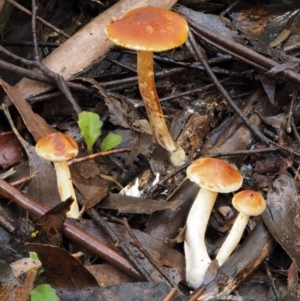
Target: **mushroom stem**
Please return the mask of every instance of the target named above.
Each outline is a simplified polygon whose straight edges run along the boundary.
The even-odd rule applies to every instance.
[[[78,218],[79,214],[79,209],[72,182],[69,167],[67,161],[60,161],[58,162],[53,162],[55,168],[57,179],[58,190],[62,201],[64,201],[70,197],[71,197],[75,200],[72,204],[69,212],[67,212],[67,217],[74,218]]]
[[[250,216],[240,212],[237,217],[229,233],[224,242],[219,250],[217,255],[216,258],[218,261],[219,266],[222,266],[225,261],[226,261],[237,246],[241,238],[249,220]]]
[[[211,213],[218,193],[201,188],[191,208],[187,219],[185,237],[184,246],[186,262],[186,280],[188,285],[192,288],[198,288],[203,282],[205,273],[211,261],[206,249],[205,240],[205,234],[209,219]]]
[[[183,164],[186,160],[186,156],[184,150],[176,144],[170,135],[163,113],[156,89],[155,84],[153,64],[153,51],[138,51],[137,56],[137,68],[139,88],[141,95],[145,105],[146,110],[152,130],[153,135],[158,144],[159,144],[164,148],[170,153],[170,159],[171,163],[175,166],[179,166]]]

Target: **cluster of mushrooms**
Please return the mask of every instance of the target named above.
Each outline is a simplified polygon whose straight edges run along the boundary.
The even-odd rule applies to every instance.
[[[171,165],[180,167],[186,160],[186,155],[183,149],[174,141],[169,132],[160,103],[155,86],[153,64],[153,52],[169,50],[185,43],[188,35],[188,25],[184,18],[171,11],[153,7],[143,7],[132,10],[121,19],[112,21],[105,29],[107,36],[117,45],[137,51],[137,69],[139,88],[151,126],[154,140],[169,152]],[[192,288],[198,288],[203,282],[205,273],[211,262],[205,243],[205,234],[209,218],[218,193],[229,193],[238,190],[242,185],[243,179],[236,167],[227,163],[223,160],[210,158],[203,158],[193,162],[187,169],[187,177],[201,187],[200,191],[193,204],[187,219],[184,246],[186,261],[186,276],[187,284]],[[80,214],[67,161],[77,155],[78,148],[76,141],[70,137],[59,132],[54,132],[38,141],[36,145],[37,154],[53,162],[56,172],[59,192],[62,202],[71,197],[75,200],[66,216],[77,219]],[[236,193],[232,201],[234,206],[239,212],[230,232],[219,251],[216,257],[220,266],[226,261],[239,243],[250,216],[260,215],[265,208],[265,201],[259,193],[251,190],[247,190]]]
[[[212,158],[201,158],[193,162],[187,169],[187,177],[200,186],[200,190],[190,210],[186,224],[184,247],[186,263],[186,281],[190,288],[198,288],[203,282],[206,271],[212,261],[208,254],[205,242],[205,234],[209,219],[218,193],[228,193],[236,191],[241,188],[243,180],[242,176],[236,167],[220,159]],[[226,261],[237,246],[247,225],[250,216],[259,216],[264,210],[266,205],[263,197],[257,192],[250,190],[244,190],[235,194],[232,200],[232,205],[239,213],[227,237],[216,255],[216,259],[220,267]]]

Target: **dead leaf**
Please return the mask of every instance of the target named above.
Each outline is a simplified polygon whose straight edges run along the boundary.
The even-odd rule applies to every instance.
[[[135,197],[118,194],[110,193],[108,197],[99,204],[100,209],[101,208],[118,210],[119,213],[126,213],[147,214],[151,214],[156,211],[159,211],[169,209],[173,211],[180,207],[185,201],[184,199],[181,199],[171,202],[158,201],[154,200]]]
[[[73,182],[76,187],[82,196],[84,200],[84,204],[87,209],[91,208],[101,201],[107,194],[109,189],[108,185],[107,180],[100,178],[97,174],[96,176],[87,178],[86,176],[82,176],[81,173],[82,170],[85,170],[85,174],[87,169],[83,166],[90,166],[90,162],[86,161],[79,164],[74,164],[70,166],[71,173]],[[98,172],[99,174],[99,169]]]
[[[15,135],[12,131],[8,132],[2,133],[0,135],[0,166],[4,169],[6,169],[11,166],[14,165],[24,159],[22,151],[20,146],[21,146],[18,140]]]
[[[41,267],[42,266],[40,261],[32,259],[33,258],[25,257],[27,258],[23,258],[12,263],[10,265],[15,276],[17,277],[21,276],[24,273],[32,269],[37,269]]]
[[[289,290],[294,286],[298,284],[299,277],[298,275],[298,271],[299,269],[296,262],[294,258],[292,259],[292,263],[288,271],[288,276],[287,281],[288,279],[288,284],[287,286]]]
[[[98,283],[92,274],[84,267],[82,263],[71,255],[66,251],[62,249],[55,246],[40,244],[30,243],[26,243],[26,247],[31,251],[33,251],[37,253],[40,260],[45,271],[45,275],[48,283],[49,284],[58,291],[63,290],[68,290],[73,292],[74,296],[81,290],[86,290],[92,288],[98,287]]]
[[[287,174],[283,174],[276,179],[269,188],[266,201],[267,207],[262,216],[268,228],[274,237],[283,248],[289,255],[290,257],[295,259],[298,266],[300,266],[300,231],[295,222],[300,211],[300,204],[299,193],[294,180]]]
[[[62,236],[62,230],[64,222],[66,218],[66,214],[70,209],[70,207],[74,200],[71,197],[66,200],[60,203],[53,208],[48,211],[42,216],[36,220],[35,225],[34,237],[31,235],[31,241],[37,243],[53,245],[57,245],[61,242]]]
[[[273,78],[269,76],[262,72],[259,72],[259,78],[263,86],[264,90],[266,93],[271,104],[274,104],[275,92],[276,84],[276,80]]]
[[[2,107],[5,114],[17,139],[19,140],[19,142],[23,147],[27,154],[30,170],[30,174],[32,178],[28,185],[28,190],[27,192],[30,196],[52,208],[60,202],[60,198],[57,186],[56,174],[52,165],[49,161],[37,155],[35,151],[35,148],[22,138],[19,134],[14,125],[7,107],[3,103]]]
[[[106,288],[96,290],[93,295],[93,299],[89,298],[88,301],[106,301],[110,300],[127,301],[135,301],[139,300],[144,301],[162,301],[165,296],[171,289],[167,284],[163,282],[159,283],[143,282],[136,282],[138,283],[133,283],[117,285]]]
[[[102,263],[104,264],[99,264],[87,265],[85,266],[94,276],[97,280],[100,287],[104,287],[114,285],[134,282],[134,279],[124,273],[117,268],[113,266],[106,263]]]
[[[36,141],[49,134],[55,131],[55,129],[45,122],[45,121],[42,117],[35,113],[33,111],[31,107],[25,100],[19,92],[4,81],[0,78],[0,84],[16,107],[20,114],[28,130],[32,135]]]

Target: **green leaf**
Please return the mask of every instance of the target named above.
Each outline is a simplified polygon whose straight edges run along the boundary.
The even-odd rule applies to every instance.
[[[29,255],[31,259],[35,260],[39,260],[38,255],[36,252],[29,252]]]
[[[121,143],[122,139],[122,137],[120,135],[112,133],[110,133],[104,138],[101,144],[101,147],[102,151],[106,151],[111,149],[115,147]]]
[[[43,285],[39,285],[32,290],[31,290],[29,294],[31,298],[31,301],[60,301],[59,297],[57,295],[55,290],[48,284],[41,284]]]
[[[92,148],[94,144],[100,135],[101,133],[101,128],[103,124],[103,123],[100,119],[99,115],[95,113],[83,111],[79,115],[78,124],[81,130],[81,133],[84,139],[87,146],[88,153],[92,153]]]

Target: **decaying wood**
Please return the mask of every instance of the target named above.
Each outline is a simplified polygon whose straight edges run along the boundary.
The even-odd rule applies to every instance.
[[[73,77],[77,74],[90,66],[94,62],[98,60],[106,54],[109,49],[113,46],[112,42],[108,39],[104,31],[105,26],[114,18],[118,19],[120,18],[129,11],[135,8],[149,5],[168,9],[172,7],[177,0],[142,0],[138,1],[132,0],[121,0],[94,19],[85,26],[43,60],[42,63],[51,70],[61,75],[67,80]],[[15,86],[19,90],[23,97],[26,98],[39,94],[50,89],[50,85],[37,82],[24,78]]]

